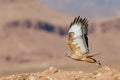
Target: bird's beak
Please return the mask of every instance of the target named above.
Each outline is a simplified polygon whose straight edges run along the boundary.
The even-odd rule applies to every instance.
[[[66,53],[65,56],[70,57],[71,57],[70,54],[71,53]]]

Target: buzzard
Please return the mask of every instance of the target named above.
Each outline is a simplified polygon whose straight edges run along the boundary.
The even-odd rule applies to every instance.
[[[68,55],[67,56],[75,60],[80,61],[85,61],[90,63],[94,63],[99,66],[101,65],[100,61],[99,60],[97,61],[96,59],[92,58],[94,56],[100,54],[98,53],[91,53],[89,52],[88,37],[87,38],[88,30],[88,20],[86,18],[82,18],[79,16],[75,18],[73,22],[71,22],[68,32],[68,38],[67,43],[70,48],[71,52],[66,54]]]

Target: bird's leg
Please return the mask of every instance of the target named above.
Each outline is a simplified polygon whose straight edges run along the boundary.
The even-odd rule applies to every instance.
[[[85,59],[85,61],[91,63],[95,63],[98,67],[102,67],[100,61],[98,59],[98,61],[93,58],[89,57]]]
[[[98,67],[99,69],[100,67],[101,69],[102,65],[99,60],[95,63]]]

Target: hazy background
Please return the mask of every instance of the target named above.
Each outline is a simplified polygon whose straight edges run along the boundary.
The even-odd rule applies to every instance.
[[[107,18],[112,16],[112,17],[116,15],[118,15],[119,9],[120,9],[120,5],[118,4],[120,4],[120,0],[114,0],[116,1],[110,0],[91,0],[93,1],[87,0],[38,0],[41,2],[44,4],[45,4],[54,9],[60,12],[66,13],[68,14],[85,16],[93,19],[102,18],[107,17]]]
[[[112,1],[114,0],[59,0],[0,0],[0,76],[7,75],[15,73],[30,72],[38,72],[51,66],[52,66],[56,67],[60,69],[71,70],[77,70],[92,71],[98,68],[93,64],[88,63],[84,62],[75,61],[69,58],[65,57],[65,52],[70,52],[69,48],[66,43],[67,37],[67,32],[69,25],[76,15],[77,16],[87,17],[89,21],[89,42],[90,52],[102,52],[102,54],[98,56],[94,57],[99,60],[100,60],[103,65],[106,65],[117,69],[120,70],[120,57],[120,50],[119,52],[120,44],[120,1],[118,0]]]

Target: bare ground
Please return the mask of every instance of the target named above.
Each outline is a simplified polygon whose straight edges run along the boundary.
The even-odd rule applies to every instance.
[[[24,73],[16,75],[12,75],[7,77],[1,77],[0,80],[120,80],[120,72],[114,69],[109,68],[108,66],[104,66],[104,67],[98,69],[98,70],[88,73],[87,73],[83,71],[66,71],[57,69],[53,67],[50,67],[50,68],[43,71],[44,72],[32,73]]]

